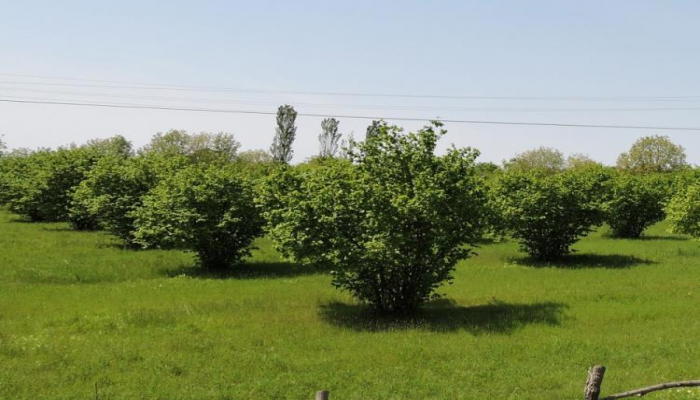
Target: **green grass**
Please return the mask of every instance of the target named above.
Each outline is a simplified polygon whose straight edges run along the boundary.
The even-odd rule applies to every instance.
[[[199,274],[190,254],[173,251],[134,251],[121,249],[116,241],[104,233],[70,232],[65,224],[29,224],[0,211],[0,399],[95,398],[95,386],[100,399],[158,398],[163,399],[311,399],[316,390],[329,389],[334,399],[447,398],[480,399],[580,399],[588,366],[599,362],[609,367],[603,387],[606,394],[662,382],[700,377],[700,285],[700,243],[666,234],[663,223],[652,228],[645,240],[610,239],[603,230],[577,244],[578,254],[563,263],[548,265],[531,262],[510,242],[482,245],[477,256],[459,264],[453,285],[444,286],[445,299],[431,304],[412,320],[375,319],[330,285],[330,276],[283,262],[264,239],[248,265],[224,277]],[[676,390],[647,395],[651,398],[700,398],[698,391]]]

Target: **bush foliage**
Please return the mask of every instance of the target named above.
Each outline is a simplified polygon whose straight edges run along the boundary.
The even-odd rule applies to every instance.
[[[327,160],[310,169],[283,168],[270,178],[261,196],[271,225],[270,232],[283,253],[305,262],[334,268],[333,286],[347,290],[354,296],[379,311],[405,313],[413,311],[423,303],[437,296],[436,289],[450,278],[456,262],[470,256],[471,250],[468,246],[479,238],[484,228],[481,217],[485,207],[485,194],[476,173],[474,161],[479,152],[471,149],[450,149],[445,156],[435,156],[435,145],[444,132],[435,130],[442,125],[435,123],[417,132],[405,135],[397,128],[383,124],[351,153],[352,163],[344,160]]]
[[[679,191],[673,198],[669,204],[667,211],[669,220],[671,224],[671,232],[679,234],[685,234],[690,235],[696,238],[700,238],[700,180],[688,186],[683,191]]]
[[[138,247],[134,237],[134,212],[141,206],[143,197],[163,178],[174,174],[189,163],[185,156],[154,154],[126,159],[115,157],[107,157],[100,160],[87,175],[76,190],[72,198],[71,219],[81,218],[85,215],[98,221],[100,225],[122,240],[128,247]]]
[[[93,153],[81,148],[63,148],[55,151],[43,150],[35,152],[28,156],[18,159],[14,169],[8,176],[6,185],[8,190],[7,201],[12,211],[27,218],[32,221],[64,221],[68,219],[71,193],[82,180],[94,161]]]
[[[135,234],[136,241],[147,247],[169,247],[189,249],[196,253],[203,267],[212,270],[219,270],[238,262],[249,253],[253,240],[262,234],[264,221],[254,201],[253,184],[233,166],[204,165],[194,165],[183,169],[177,173],[163,180],[143,198],[143,204],[133,212],[136,227]]]
[[[591,231],[593,227],[602,224],[604,216],[603,207],[606,197],[606,186],[610,176],[601,168],[582,171],[569,171],[554,175],[548,175],[539,171],[527,173],[515,172],[501,175],[493,184],[490,203],[493,211],[499,216],[500,229],[520,241],[522,249],[535,259],[544,260],[554,260],[562,257],[571,252],[571,247],[578,239]]]
[[[619,173],[612,181],[610,187],[610,199],[606,204],[606,221],[610,227],[614,236],[628,238],[639,238],[644,230],[653,224],[665,218],[664,206],[667,192],[662,178],[652,175],[634,175],[627,173]]]

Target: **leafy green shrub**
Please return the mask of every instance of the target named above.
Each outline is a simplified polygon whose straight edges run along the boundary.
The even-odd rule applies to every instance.
[[[33,152],[14,151],[5,157],[2,184],[4,192],[3,199],[9,206],[11,210],[33,221],[70,221],[76,229],[96,229],[96,221],[85,212],[70,219],[71,198],[73,193],[93,165],[101,158],[111,156],[124,157],[131,153],[131,144],[122,137],[118,136],[113,138],[93,140],[82,146],[61,147],[56,150],[43,149]]]
[[[471,149],[451,149],[443,157],[434,154],[437,141],[444,131],[436,132],[437,122],[417,132],[404,135],[399,128],[382,125],[350,154],[354,164],[344,160],[326,160],[311,168],[283,167],[269,178],[261,194],[270,226],[270,234],[283,253],[303,262],[326,266],[334,269],[333,286],[350,291],[353,296],[381,312],[410,313],[426,301],[436,297],[435,289],[452,278],[452,272],[457,262],[470,256],[472,250],[465,245],[474,244],[484,229],[483,213],[486,199],[481,179],[476,176],[475,159],[479,153]]]
[[[347,160],[333,159],[326,159],[315,162],[313,168],[306,165],[291,167],[280,165],[260,187],[264,213],[269,225],[269,234],[274,241],[276,249],[287,257],[303,263],[319,266],[335,266],[339,254],[335,247],[341,247],[344,240],[360,234],[359,228],[365,213],[358,210],[360,199],[352,199],[350,195],[358,178],[357,168]]]
[[[684,194],[688,187],[700,181],[700,168],[688,168],[672,174],[662,174],[662,176],[666,176],[665,186],[668,190],[667,197],[667,203],[678,194]]]
[[[7,205],[11,199],[19,195],[18,188],[15,186],[22,182],[21,177],[26,175],[29,164],[27,157],[30,153],[11,152],[0,157],[0,205]]]
[[[141,206],[143,198],[162,179],[167,176],[172,175],[187,165],[188,161],[184,156],[167,156],[159,154],[148,154],[150,155],[130,158],[112,157],[106,157],[97,162],[78,187],[72,197],[71,219],[88,218],[96,219],[102,227],[121,239],[130,247],[138,247],[134,237],[135,228],[134,223],[135,219],[134,212]]]
[[[568,171],[551,176],[541,172],[503,174],[494,184],[491,193],[491,207],[500,217],[501,228],[521,243],[521,248],[534,258],[541,260],[552,260],[560,258],[571,252],[570,248],[578,239],[591,231],[593,226],[602,224],[604,216],[603,205],[606,199],[606,186],[610,176],[602,169],[588,169],[584,172],[578,171]]]
[[[664,184],[655,175],[634,175],[627,173],[621,173],[616,175],[610,186],[610,193],[611,199],[606,204],[606,221],[610,226],[614,236],[628,238],[638,238],[647,227],[664,219],[664,203],[666,192]]]
[[[672,199],[667,209],[668,218],[671,224],[671,232],[673,233],[690,235],[696,238],[700,238],[700,181],[697,181],[690,185],[683,191],[679,191]]]
[[[22,160],[22,167],[17,169],[9,178],[8,186],[9,190],[8,203],[11,210],[16,213],[28,218],[32,221],[67,221],[71,193],[82,180],[94,161],[93,153],[84,148],[62,148],[55,151],[43,150],[32,153]]]
[[[135,236],[137,241],[147,247],[170,247],[190,249],[197,254],[203,267],[212,270],[219,270],[241,261],[242,257],[249,254],[252,241],[263,232],[264,221],[254,201],[253,184],[233,166],[201,166],[195,165],[186,168],[174,175],[162,181],[144,197],[142,206],[134,211],[136,227]]]

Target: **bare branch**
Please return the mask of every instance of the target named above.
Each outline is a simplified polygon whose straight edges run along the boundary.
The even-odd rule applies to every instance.
[[[632,396],[636,396],[640,397],[651,392],[667,389],[673,388],[686,387],[695,387],[700,386],[700,380],[691,380],[689,381],[681,381],[659,384],[639,389],[629,391],[604,397],[602,400],[612,400],[619,399]]]

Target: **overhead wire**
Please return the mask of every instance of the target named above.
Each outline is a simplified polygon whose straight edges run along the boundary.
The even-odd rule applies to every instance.
[[[474,120],[458,119],[444,119],[437,117],[422,118],[416,117],[392,117],[357,115],[337,115],[299,112],[298,116],[325,118],[333,117],[338,118],[373,120],[418,121],[423,122],[437,120],[444,123],[493,125],[528,126],[587,128],[613,129],[653,130],[666,131],[700,131],[700,127],[655,126],[635,125],[622,125],[559,123],[513,121]],[[242,110],[201,108],[194,108],[132,104],[113,104],[90,102],[79,102],[43,100],[25,100],[6,98],[0,98],[0,102],[9,103],[28,104],[60,105],[131,109],[143,109],[177,111],[221,113],[263,115],[276,115],[275,111]]]
[[[700,107],[655,107],[611,108],[535,108],[513,107],[468,107],[446,106],[415,106],[393,105],[365,104],[319,103],[294,102],[295,106],[322,108],[351,108],[356,109],[379,110],[426,111],[462,111],[495,112],[554,113],[585,112],[643,112],[666,111],[699,111]],[[280,102],[262,101],[237,100],[218,98],[189,98],[165,96],[155,96],[96,92],[48,90],[14,87],[0,87],[0,92],[5,91],[13,92],[17,91],[34,93],[67,95],[73,97],[98,97],[146,100],[159,100],[177,102],[220,104],[265,105],[276,105]]]
[[[82,84],[59,82],[5,81],[0,81],[0,84],[80,87],[119,89],[189,91],[212,92],[225,92],[269,94],[324,96],[370,97],[389,98],[407,98],[481,100],[545,101],[590,101],[617,102],[622,101],[626,102],[635,101],[649,102],[680,101],[695,101],[700,100],[700,96],[565,96],[482,96],[460,95],[443,95],[433,94],[352,92],[328,91],[273,90],[267,89],[236,88],[213,86],[174,85],[170,84],[87,79],[18,74],[0,73],[1,76],[81,82],[104,83],[109,85]]]

